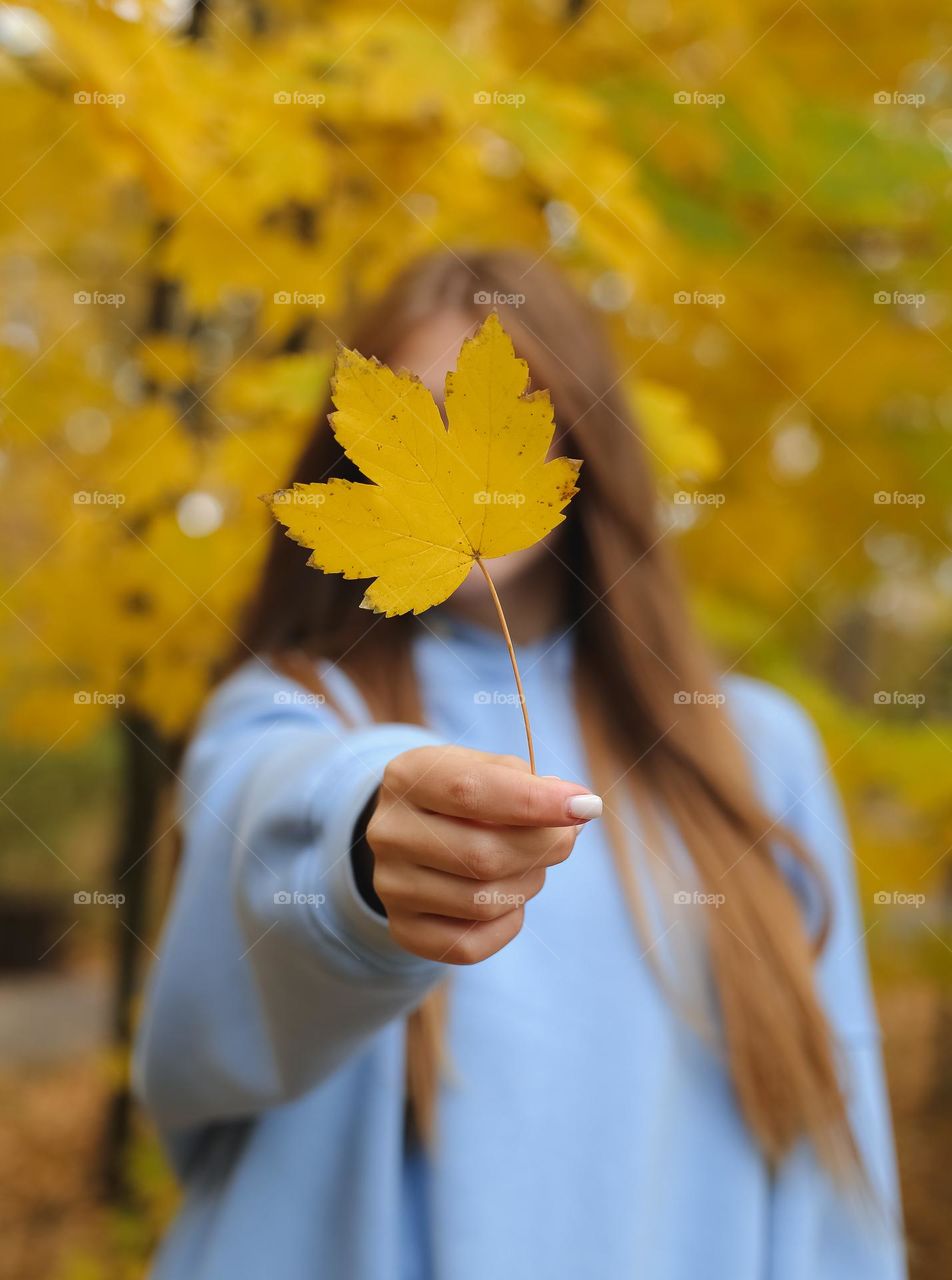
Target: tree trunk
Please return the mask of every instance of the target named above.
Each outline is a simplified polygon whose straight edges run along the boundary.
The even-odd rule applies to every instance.
[[[112,891],[125,897],[116,913],[113,955],[113,1051],[117,1060],[123,1062],[123,1071],[109,1101],[105,1127],[102,1170],[104,1195],[112,1203],[122,1203],[130,1198],[127,1159],[132,1129],[133,1105],[127,1069],[132,1037],[132,1009],[146,961],[150,958],[147,936],[151,851],[161,796],[170,776],[167,760],[168,748],[149,719],[135,712],[124,713],[120,720],[123,758],[121,819],[113,865]]]

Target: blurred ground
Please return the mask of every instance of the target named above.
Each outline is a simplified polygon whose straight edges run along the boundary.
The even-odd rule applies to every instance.
[[[102,1217],[96,1207],[94,1172],[105,1080],[96,1059],[88,1058],[80,1063],[49,1065],[33,1070],[5,1067],[0,1074],[0,1100],[6,1117],[0,1137],[0,1178],[7,1189],[0,1207],[0,1272],[6,1280],[39,1280],[59,1274],[67,1259],[84,1243],[93,1243]]]

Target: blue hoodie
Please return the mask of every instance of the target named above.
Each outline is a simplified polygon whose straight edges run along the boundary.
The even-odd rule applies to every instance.
[[[898,1280],[904,1273],[890,1124],[847,835],[817,734],[797,704],[770,686],[744,679],[725,681],[723,694],[767,807],[798,832],[827,870],[834,894],[834,926],[816,977],[840,1049],[844,1084],[877,1204],[840,1193],[802,1142],[772,1177],[740,1116],[721,1055],[682,1008],[712,1011],[700,933],[711,913],[687,881],[660,885],[644,867],[649,938],[639,936],[626,909],[601,822],[587,824],[569,861],[553,869],[513,943],[477,966],[455,968],[407,954],[355,890],[349,854],[353,826],[392,756],[416,746],[447,741],[491,752],[525,754],[506,649],[493,634],[442,615],[420,627],[415,656],[429,728],[374,724],[338,669],[323,671],[331,693],[359,724],[347,729],[331,710],[258,661],[239,669],[212,697],[186,759],[180,791],[184,856],[136,1048],[136,1080],[184,1185],[184,1203],[155,1264],[155,1280],[648,1280]],[[572,639],[566,636],[519,650],[541,772],[585,783],[587,770],[571,695]],[[449,1067],[440,1098],[438,1139],[425,1157],[404,1142],[405,1017],[436,983],[450,979]],[[682,1013],[657,978],[669,961],[681,975]]]

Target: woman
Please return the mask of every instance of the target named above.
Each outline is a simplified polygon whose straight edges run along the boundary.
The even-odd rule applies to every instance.
[[[584,304],[550,267],[512,252],[445,254],[411,266],[352,339],[358,351],[416,372],[439,398],[460,348],[494,301],[536,384],[552,392],[558,451],[584,460],[580,489],[563,523],[544,543],[492,565],[520,657],[542,777],[528,773],[509,660],[478,570],[445,605],[421,617],[386,620],[357,608],[364,586],[306,568],[306,553],[277,530],[243,637],[242,662],[214,693],[186,759],[181,790],[186,853],[141,1031],[136,1075],[185,1185],[185,1204],[156,1265],[162,1280],[505,1280],[535,1276],[547,1280],[891,1280],[903,1274],[889,1121],[846,833],[817,736],[801,710],[779,691],[749,679],[714,679],[684,611],[642,445],[623,402],[604,338]],[[322,418],[293,479],[359,478]]]

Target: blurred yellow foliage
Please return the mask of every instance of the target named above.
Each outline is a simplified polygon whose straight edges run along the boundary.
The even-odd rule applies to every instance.
[[[268,521],[257,495],[280,487],[324,399],[335,345],[358,308],[414,254],[445,245],[519,243],[559,261],[604,313],[695,583],[700,614],[726,659],[795,687],[821,715],[855,811],[892,785],[902,819],[888,848],[865,829],[878,878],[941,875],[941,850],[952,844],[952,804],[946,799],[948,687],[943,675],[952,577],[948,456],[952,449],[950,189],[951,83],[937,0],[813,10],[752,0],[577,4],[478,0],[472,3],[203,5],[175,21],[172,7],[32,0],[8,14],[0,39],[0,137],[8,178],[0,207],[0,377],[4,438],[2,557],[8,584],[0,638],[9,731],[69,746],[122,706],[144,710],[171,736],[188,727],[215,662],[234,645],[235,615],[260,563]],[[925,698],[876,702],[879,691]]]

